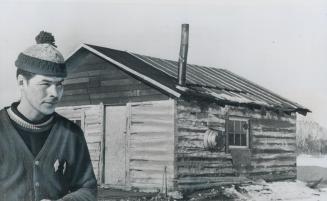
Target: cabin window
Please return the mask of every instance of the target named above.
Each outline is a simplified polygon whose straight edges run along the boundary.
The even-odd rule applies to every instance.
[[[70,120],[80,127],[84,132],[84,119],[70,119]]]
[[[249,143],[249,128],[248,119],[239,118],[233,117],[234,118],[230,118],[227,122],[227,130],[229,146],[231,148],[244,148],[248,147]]]
[[[80,127],[81,127],[81,120],[77,119],[75,120],[71,120]]]

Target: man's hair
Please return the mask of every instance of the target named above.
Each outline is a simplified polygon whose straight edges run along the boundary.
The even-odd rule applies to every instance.
[[[36,75],[36,74],[23,70],[18,68],[16,72],[16,78],[18,78],[18,75],[22,75],[24,77],[26,77],[24,78],[28,81]]]

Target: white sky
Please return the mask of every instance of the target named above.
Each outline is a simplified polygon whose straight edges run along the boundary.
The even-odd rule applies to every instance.
[[[307,107],[314,112],[308,116],[322,125],[327,127],[327,80],[327,0],[308,1],[296,0],[271,1],[267,0],[229,1],[225,0],[219,1],[210,0],[192,1],[177,0],[173,1],[161,0],[134,0],[80,1],[73,0],[67,1],[52,1],[48,0],[38,1],[0,1],[0,108],[8,105],[19,97],[15,80],[15,69],[14,62],[19,53],[29,46],[35,43],[34,38],[41,30],[52,32],[56,38],[56,43],[65,56],[71,52],[82,42],[164,58],[177,60],[180,40],[180,27],[182,23],[190,23],[190,42],[188,62],[195,64],[226,68],[281,95]]]

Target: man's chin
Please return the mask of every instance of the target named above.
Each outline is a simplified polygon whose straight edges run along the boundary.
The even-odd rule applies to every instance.
[[[55,112],[55,106],[46,106],[48,107],[43,107],[40,111],[45,115],[50,115]]]

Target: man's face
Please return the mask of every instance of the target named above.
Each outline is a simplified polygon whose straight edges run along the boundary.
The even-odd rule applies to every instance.
[[[25,82],[24,86],[22,90],[22,94],[25,102],[26,100],[29,105],[34,108],[31,108],[44,115],[48,115],[53,113],[58,102],[61,100],[63,92],[63,87],[62,83],[64,79],[59,77],[53,77],[41,75],[36,75],[28,81],[23,81]]]

